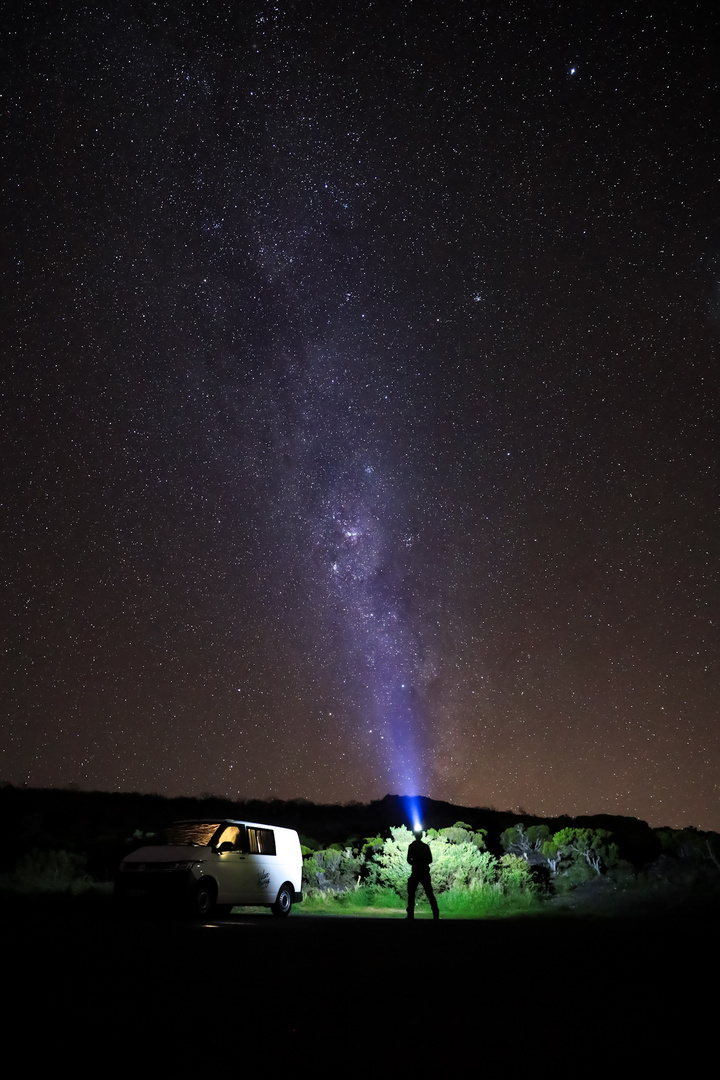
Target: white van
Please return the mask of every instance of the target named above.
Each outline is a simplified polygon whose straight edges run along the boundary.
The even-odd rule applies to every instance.
[[[115,885],[115,898],[125,901],[181,902],[199,917],[208,917],[213,911],[223,915],[236,905],[269,906],[275,916],[287,916],[294,902],[302,900],[302,857],[298,834],[294,830],[250,822],[225,819],[180,821],[166,829],[164,844],[140,848],[125,858],[120,866]]]

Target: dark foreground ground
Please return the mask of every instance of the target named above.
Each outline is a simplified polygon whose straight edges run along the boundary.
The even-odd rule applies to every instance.
[[[302,915],[299,907],[284,921],[264,914],[240,914],[206,924],[167,919],[117,919],[106,904],[30,904],[7,898],[3,904],[3,981],[12,998],[4,1008],[5,1048],[17,1046],[34,1072],[47,1068],[86,1073],[188,1075],[232,1069],[234,1074],[305,1076],[382,1075],[408,1063],[434,1073],[455,1072],[515,1076],[556,1071],[597,1072],[597,1064],[624,1072],[681,1055],[685,1075],[715,1032],[718,940],[714,910],[638,918],[528,917],[516,920],[438,923]]]

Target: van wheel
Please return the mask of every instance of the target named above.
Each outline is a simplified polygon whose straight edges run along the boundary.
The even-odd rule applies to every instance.
[[[284,884],[279,890],[275,904],[271,905],[272,914],[277,917],[285,917],[290,913],[294,897],[294,891],[290,885]]]
[[[192,912],[196,917],[203,918],[208,918],[214,910],[216,897],[215,890],[212,884],[208,882],[201,881],[195,889],[192,899]]]

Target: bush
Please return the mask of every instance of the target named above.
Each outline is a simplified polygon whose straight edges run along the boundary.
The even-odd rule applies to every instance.
[[[554,878],[554,887],[556,892],[560,894],[571,891],[578,886],[586,882],[596,880],[598,876],[591,866],[583,859],[577,859],[576,861],[569,864],[566,869],[561,869]]]
[[[508,852],[500,858],[498,883],[501,891],[507,895],[513,895],[536,892],[537,887],[532,875],[531,869],[527,861],[523,858]]]
[[[427,840],[433,856],[431,875],[434,890],[438,895],[452,888],[469,887],[483,887],[494,883],[496,876],[496,860],[490,852],[480,850],[474,839],[451,842],[447,837],[431,830],[428,834]],[[382,851],[377,856],[378,865],[377,878],[379,882],[394,890],[397,895],[404,899],[407,894],[407,885],[410,869],[407,862],[407,851],[414,835],[404,826],[391,829],[391,838],[385,841]]]
[[[487,830],[472,831],[472,827],[462,822],[457,822],[455,825],[439,830],[437,834],[432,834],[441,836],[453,844],[471,843],[481,850],[485,850],[485,838]]]
[[[350,848],[340,849],[334,847],[306,856],[303,863],[303,884],[306,891],[317,890],[324,891],[332,889],[341,892],[356,888],[364,863],[363,855],[355,855]]]
[[[95,884],[85,871],[87,858],[81,854],[64,850],[52,851],[41,851],[34,849],[21,857],[12,873],[6,877],[4,884],[11,889],[21,892],[79,892],[87,889]]]

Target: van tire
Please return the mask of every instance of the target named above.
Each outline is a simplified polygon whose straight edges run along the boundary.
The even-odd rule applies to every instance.
[[[211,882],[205,881],[200,881],[196,887],[192,896],[192,914],[199,918],[209,918],[214,911],[216,899],[216,891],[214,886]]]
[[[294,897],[294,889],[286,882],[279,890],[276,901],[271,907],[272,914],[277,917],[285,917],[290,913]]]

